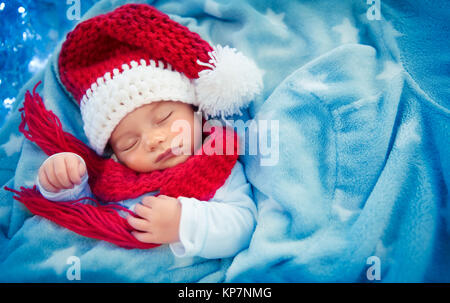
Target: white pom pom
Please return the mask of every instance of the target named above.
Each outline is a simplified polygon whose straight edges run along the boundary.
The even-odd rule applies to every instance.
[[[199,72],[199,78],[195,80],[198,106],[207,118],[210,116],[226,116],[236,114],[243,114],[240,110],[248,105],[256,95],[260,93],[263,87],[262,74],[254,62],[235,49],[227,46],[223,47],[219,45],[214,47],[214,51],[209,53],[211,59],[208,63],[197,61],[199,65],[207,66],[209,68]]]

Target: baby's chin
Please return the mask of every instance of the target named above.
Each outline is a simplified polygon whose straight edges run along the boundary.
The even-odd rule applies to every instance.
[[[164,161],[164,162],[160,164],[164,166],[163,167],[158,169],[165,169],[170,168],[176,166],[185,162],[189,159],[190,155],[177,155],[179,156],[175,156]]]
[[[162,170],[174,167],[187,161],[191,155],[179,155],[168,159],[160,161],[159,163],[151,163],[150,162],[148,166],[142,165],[138,166],[130,165],[125,165],[127,166],[133,170],[140,173],[147,173],[158,170]]]

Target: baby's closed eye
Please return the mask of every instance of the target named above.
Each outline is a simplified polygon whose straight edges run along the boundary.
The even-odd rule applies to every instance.
[[[118,146],[117,146],[120,151],[126,151],[131,149],[138,141],[138,139],[136,138],[130,138],[123,140],[120,142],[119,142]]]
[[[157,120],[158,121],[157,124],[160,124],[167,120],[171,115],[172,115],[173,111],[171,111],[165,114],[160,116]]]

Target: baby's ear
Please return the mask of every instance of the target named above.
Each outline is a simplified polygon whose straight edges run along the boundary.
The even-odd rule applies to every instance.
[[[115,154],[114,151],[111,146],[109,142],[108,143],[105,147],[104,152],[104,157],[113,159],[115,162],[120,163],[121,163],[120,161]]]
[[[114,155],[114,152],[109,142],[108,143],[105,147],[104,152],[104,157],[109,158],[113,155]]]

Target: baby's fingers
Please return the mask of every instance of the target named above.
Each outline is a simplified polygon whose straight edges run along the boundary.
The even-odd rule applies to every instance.
[[[63,187],[59,181],[55,174],[54,166],[54,162],[53,161],[49,161],[44,167],[44,171],[48,181],[50,185],[57,189],[58,190],[62,189]]]
[[[150,219],[152,215],[152,209],[148,207],[138,203],[139,204],[136,204],[134,211],[137,215],[145,219],[150,220]]]
[[[65,158],[65,163],[67,168],[67,172],[70,180],[73,184],[80,184],[82,176],[85,174],[85,170],[84,163],[78,158]]]
[[[133,227],[135,230],[151,232],[150,231],[149,221],[142,219],[134,217],[130,215],[131,216],[128,216],[127,220],[131,227]]]
[[[46,175],[44,167],[39,170],[38,176],[39,174],[39,181],[43,188],[48,191],[55,193],[59,191],[59,189],[52,185],[48,179],[47,175]]]
[[[63,157],[55,157],[54,162],[53,160],[54,168],[54,174],[59,183],[62,187],[67,189],[73,187],[73,183],[71,181],[70,182],[68,169],[66,165],[65,158]]]
[[[132,234],[138,241],[146,243],[155,243],[155,239],[152,233],[146,232],[141,232],[133,231]]]

